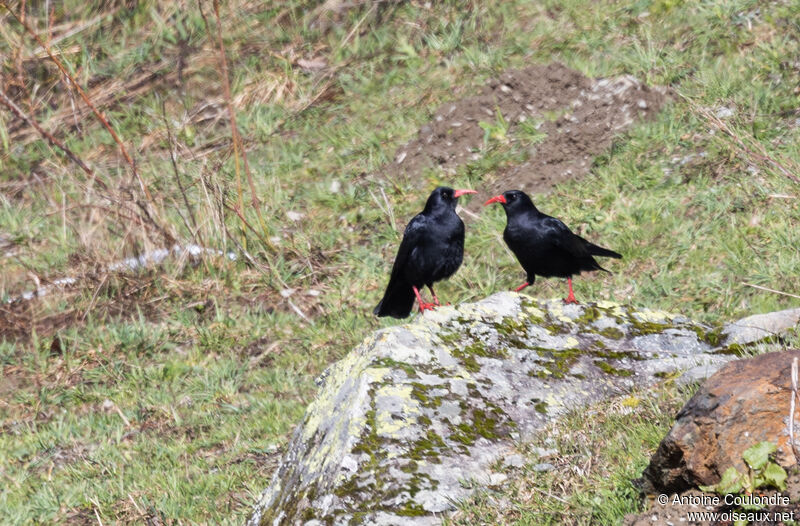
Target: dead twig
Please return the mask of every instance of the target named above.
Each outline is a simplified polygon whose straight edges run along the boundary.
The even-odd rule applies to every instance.
[[[62,142],[50,133],[42,128],[33,118],[29,116],[11,100],[5,92],[0,89],[0,102],[19,118],[35,129],[44,139],[54,147],[62,151],[69,159],[80,167],[88,176],[93,178],[94,174],[92,170],[73,152]]]
[[[222,37],[220,12],[218,0],[212,0],[216,23],[216,42],[219,49],[220,65],[224,97],[229,115],[233,143],[234,167],[237,185],[238,205],[240,209],[244,209],[244,202],[241,178],[241,171],[243,167],[251,194],[251,206],[255,209],[261,230],[266,233],[267,229],[260,206],[253,178],[250,169],[246,151],[238,129],[230,84],[229,71],[224,43]],[[207,33],[211,35],[211,29],[206,16],[202,9],[202,0],[198,0],[198,6],[206,27]],[[266,235],[259,236],[268,248],[273,252],[275,248]],[[243,244],[246,249],[246,238],[243,238]]]
[[[190,204],[184,187],[179,174],[174,148],[174,143],[170,125],[166,113],[166,103],[162,100],[161,108],[162,112],[162,117],[164,121],[167,133],[169,153],[174,176],[182,196],[186,208],[191,220],[193,229],[189,229],[190,232],[197,229],[197,223],[193,208]]]
[[[139,174],[134,161],[128,152],[122,140],[103,114],[99,111],[89,98],[87,94],[68,71],[64,65],[52,52],[50,48],[24,19],[19,16],[4,2],[0,2],[0,6],[4,7],[11,15],[16,20],[17,20],[45,51],[53,63],[58,67],[61,72],[71,83],[89,108],[103,125],[117,144],[124,158],[131,168],[135,177],[137,178],[140,188],[150,204],[152,202],[152,197],[148,189],[146,184]]]
[[[720,131],[732,140],[734,148],[745,161],[755,160],[766,165],[796,183],[800,184],[800,178],[792,172],[800,173],[800,168],[790,160],[785,159],[779,160],[769,154],[761,143],[751,137],[747,137],[748,140],[737,134],[721,119],[707,109],[700,106],[683,94],[678,92],[681,97],[686,100],[695,112],[701,116],[714,128]],[[791,170],[786,164],[791,165]]]
[[[742,282],[743,285],[751,287],[757,289],[789,297],[800,299],[800,295],[797,295],[777,290],[757,285],[744,282]]]

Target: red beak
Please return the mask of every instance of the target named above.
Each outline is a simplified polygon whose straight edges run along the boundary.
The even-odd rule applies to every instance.
[[[469,189],[457,189],[459,190],[455,190],[454,195],[455,198],[459,198],[461,196],[465,194],[475,194],[478,192],[477,191]]]
[[[492,203],[498,202],[504,204],[508,203],[507,202],[504,196],[502,194],[491,198],[485,202],[484,206],[486,206]]]

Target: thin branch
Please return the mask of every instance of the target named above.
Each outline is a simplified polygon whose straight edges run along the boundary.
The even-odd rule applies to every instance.
[[[193,228],[197,229],[197,223],[193,208],[190,204],[184,187],[180,177],[175,156],[174,147],[173,143],[174,143],[170,125],[166,113],[165,101],[162,100],[161,108],[162,110],[162,116],[166,127],[171,164],[173,169],[173,173],[183,198],[184,203],[191,219]]]
[[[800,295],[797,295],[765,287],[753,284],[742,282],[743,285],[751,287],[757,289],[789,297],[800,299]]]
[[[694,111],[700,115],[712,126],[720,131],[731,139],[738,154],[747,161],[754,159],[769,166],[774,170],[796,183],[800,184],[800,178],[796,175],[782,162],[769,154],[760,142],[749,137],[748,145],[743,138],[735,133],[724,121],[706,109],[700,106],[684,94],[678,92],[683,99],[688,102]],[[798,168],[793,162],[787,161],[792,165],[792,169],[797,172]]]
[[[33,118],[29,116],[11,100],[4,91],[0,88],[0,102],[19,118],[32,127],[54,147],[62,151],[70,160],[76,164],[90,177],[94,177],[93,171],[73,152],[62,142],[39,125]]]
[[[239,157],[241,153],[242,163],[251,193],[251,206],[255,209],[262,232],[267,233],[266,224],[263,217],[254,182],[249,166],[247,154],[237,124],[235,110],[233,106],[228,64],[224,44],[222,37],[220,12],[219,7],[219,0],[213,0],[213,5],[216,22],[216,41],[219,48],[221,72],[223,85],[223,91],[229,114],[234,150],[234,166],[237,180],[238,204],[240,209],[244,209]],[[266,235],[259,236],[269,249],[274,250],[275,248]],[[207,20],[202,12],[201,0],[198,0],[207,30],[210,34],[210,28]]]
[[[119,147],[122,154],[126,161],[130,166],[137,180],[142,191],[147,198],[148,202],[152,203],[152,197],[144,181],[139,174],[134,161],[127,150],[119,136],[103,114],[96,108],[89,98],[87,94],[77,82],[58,58],[52,53],[51,49],[40,37],[36,32],[25,20],[20,17],[4,2],[0,2],[0,6],[4,7],[25,29],[45,51],[49,57],[62,73],[70,81],[86,104],[107,130]]]

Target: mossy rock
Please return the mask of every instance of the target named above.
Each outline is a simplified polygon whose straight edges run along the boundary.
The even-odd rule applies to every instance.
[[[684,370],[691,369],[695,378],[709,375],[728,360],[726,341],[738,349],[753,343],[739,337],[731,339],[728,327],[712,328],[678,315],[605,302],[569,306],[558,300],[539,300],[513,293],[498,293],[480,302],[442,307],[415,318],[410,324],[377,331],[322,376],[320,392],[308,408],[268,489],[263,493],[249,524],[437,524],[442,516],[479,486],[488,484],[505,455],[515,454],[514,443],[525,439],[568,410],[667,378],[672,381]]]

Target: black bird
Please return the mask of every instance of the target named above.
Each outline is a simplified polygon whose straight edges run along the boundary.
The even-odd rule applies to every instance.
[[[393,266],[390,279],[383,298],[373,311],[376,316],[391,316],[397,318],[403,318],[409,315],[413,307],[415,296],[419,304],[420,312],[441,305],[433,289],[433,283],[447,278],[454,274],[462,263],[463,255],[465,227],[462,221],[455,211],[458,197],[465,194],[478,193],[473,190],[456,190],[446,187],[439,187],[432,192],[426,203],[424,210],[408,223]],[[433,296],[433,303],[425,303],[418,290],[427,285]]]
[[[534,283],[536,275],[547,277],[560,277],[568,279],[569,293],[564,303],[578,303],[574,296],[571,277],[584,271],[606,270],[599,265],[593,256],[603,256],[622,259],[620,253],[598,246],[575,234],[560,220],[542,213],[535,206],[527,194],[518,190],[511,190],[487,200],[484,206],[497,202],[501,203],[507,215],[507,225],[504,231],[504,240],[515,255],[527,274],[527,281],[514,291],[519,291]]]

